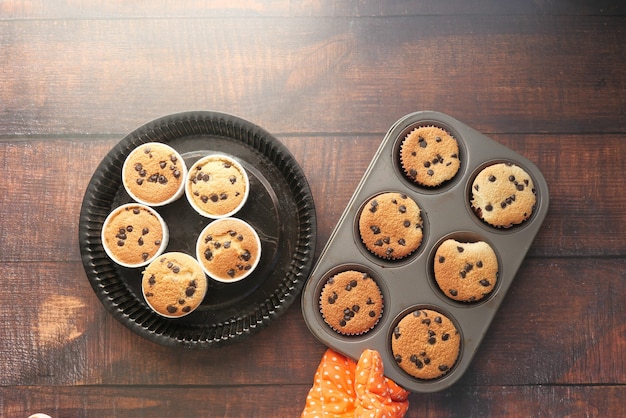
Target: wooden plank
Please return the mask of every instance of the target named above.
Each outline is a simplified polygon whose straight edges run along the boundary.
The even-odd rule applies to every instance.
[[[110,315],[92,290],[80,263],[11,263],[0,266],[0,277],[11,286],[11,291],[0,292],[0,331],[3,337],[0,341],[0,352],[3,360],[0,364],[0,386],[41,385],[180,385],[234,386],[250,384],[261,385],[283,385],[311,381],[325,348],[307,329],[302,317],[299,300],[267,328],[260,331],[247,341],[211,350],[200,351],[160,346],[135,334]],[[15,301],[31,307],[28,309],[15,309]]]
[[[591,385],[626,381],[626,358],[623,354],[626,347],[626,326],[623,320],[626,314],[621,298],[626,264],[623,258],[598,258],[582,259],[572,258],[550,259],[533,259],[525,260],[479,350],[470,369],[462,379],[473,384],[491,383],[493,377],[505,384],[543,384],[566,383]]]
[[[297,417],[302,412],[309,386],[301,385],[279,386],[246,386],[222,388],[204,387],[158,387],[89,386],[65,387],[48,386],[40,387],[5,387],[0,395],[0,414],[9,417],[25,417],[35,412],[42,412],[54,417],[145,417],[161,416],[176,417],[200,416],[257,417]],[[404,418],[432,417],[441,418],[453,416],[472,417],[507,417],[516,416],[549,417],[553,416],[620,417],[626,414],[623,399],[626,395],[626,387],[615,385],[603,387],[562,385],[564,386],[459,386],[444,392],[432,394],[411,394],[409,398],[409,409]]]
[[[201,387],[196,386],[186,387],[122,387],[92,387],[60,387],[51,386],[47,387],[22,387],[4,388],[0,396],[0,414],[9,417],[26,417],[35,412],[42,412],[54,417],[118,417],[130,416],[139,418],[160,416],[166,417],[297,417],[301,413],[306,398],[307,388],[299,386],[250,386],[223,388]]]
[[[329,1],[281,0],[265,1],[235,0],[227,1],[223,0],[199,2],[188,0],[180,0],[174,3],[165,0],[130,2],[116,1],[107,2],[55,0],[40,1],[32,0],[5,0],[0,5],[0,18],[25,19],[79,18],[83,19],[96,18],[161,17],[208,17],[256,16],[271,17],[321,16],[336,17],[343,16],[354,17],[369,16],[458,15],[478,14],[483,15],[534,15],[551,14],[584,15],[623,15],[626,11],[626,7],[618,2],[608,0],[580,2],[538,2],[529,0],[511,1],[483,0],[470,3],[456,0],[410,2],[398,0],[337,0]]]
[[[623,132],[626,128],[626,65],[626,32],[625,17],[579,16],[468,16],[308,19],[246,18],[55,20],[0,21],[0,61],[3,67],[0,76],[0,136],[23,135],[122,134],[160,115],[191,109],[213,109],[241,115],[275,133],[384,133],[399,117],[417,110],[440,110],[468,122],[481,131],[515,133]]]
[[[0,386],[38,385],[201,385],[216,386],[309,384],[325,349],[308,330],[303,320],[299,300],[282,316],[249,340],[214,350],[196,351],[163,347],[137,336],[107,313],[87,282],[81,263],[0,263],[0,275],[11,290],[0,293],[0,351],[4,355],[0,367]],[[622,296],[626,291],[626,260],[622,258],[530,258],[524,262],[469,369],[458,383],[463,386],[537,385],[569,384],[576,385],[603,385],[626,381],[626,326],[623,321],[626,311]]]
[[[414,394],[410,396],[410,407],[407,417],[425,417],[443,418],[452,416],[467,417],[551,417],[555,416],[616,417],[623,416],[626,411],[623,401],[619,399],[625,390],[623,386],[594,387],[590,386],[563,386],[458,386],[446,391],[431,395]]]
[[[626,144],[620,135],[498,135],[491,137],[535,162],[546,178],[550,188],[551,204],[548,215],[530,251],[531,256],[623,256],[626,252],[626,193],[626,180],[622,174],[626,159]],[[0,224],[0,261],[76,261],[80,259],[77,241],[79,213],[85,190],[98,164],[120,138],[86,140],[74,137],[65,139],[0,142],[0,167],[4,173],[29,173],[18,176],[10,175],[0,186],[0,195],[12,204],[4,207]],[[314,137],[281,136],[280,140],[287,146],[301,165],[310,185],[318,214],[318,253],[329,237],[383,138],[378,136]]]

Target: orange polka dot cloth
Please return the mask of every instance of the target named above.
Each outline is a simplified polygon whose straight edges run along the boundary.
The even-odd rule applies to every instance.
[[[314,377],[314,384],[307,397],[306,404],[301,416],[303,418],[342,418],[346,417],[397,418],[403,418],[409,406],[408,397],[409,393],[394,382],[383,375],[384,371],[382,360],[378,352],[374,350],[366,350],[361,354],[358,363],[328,348],[323,357]]]

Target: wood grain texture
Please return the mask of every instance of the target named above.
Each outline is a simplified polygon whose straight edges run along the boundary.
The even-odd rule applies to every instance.
[[[126,388],[104,387],[23,387],[6,389],[2,395],[7,416],[27,416],[34,411],[47,413],[52,416],[79,418],[110,417],[113,410],[116,416],[150,417],[165,416],[276,417],[299,417],[309,387],[302,385],[286,385],[282,386],[238,386],[226,388],[180,387],[132,387]],[[590,386],[580,387],[555,385],[551,386],[503,386],[490,388],[486,390],[458,386],[452,390],[430,395],[411,394],[409,400],[411,406],[404,418],[420,418],[425,417],[444,418],[453,416],[502,418],[516,416],[551,417],[557,411],[565,416],[620,417],[626,413],[622,400],[626,393],[622,386],[597,387]],[[290,402],[280,402],[281,398]]]
[[[274,133],[383,133],[398,118],[416,110],[438,110],[466,121],[482,132],[528,133],[619,132],[626,128],[626,69],[620,65],[604,65],[626,55],[626,29],[620,19],[597,16],[467,16],[445,15],[379,18],[303,18],[109,19],[97,20],[69,19],[0,21],[0,61],[5,63],[0,79],[0,97],[3,119],[0,135],[80,134],[125,133],[147,121],[163,115],[191,109],[222,110],[252,120]]]
[[[79,386],[70,388],[66,387],[22,388],[12,389],[3,393],[5,412],[15,417],[22,416],[26,417],[34,411],[47,413],[52,416],[65,417],[110,417],[112,412],[117,416],[150,417],[160,416],[237,417],[298,417],[302,408],[298,405],[304,403],[307,391],[305,387],[293,386],[236,386],[227,388],[177,387],[140,387],[120,388]],[[283,397],[291,402],[276,402]],[[25,402],[27,398],[35,401]]]
[[[495,134],[492,138],[535,162],[544,175],[550,188],[551,204],[549,214],[530,251],[531,255],[554,256],[624,256],[626,252],[626,211],[626,193],[626,178],[622,175],[626,160],[626,144],[620,135],[513,135]],[[120,138],[95,139],[76,138],[0,142],[0,159],[3,171],[9,173],[25,172],[24,176],[11,176],[0,185],[0,193],[10,199],[11,204],[3,213],[4,222],[0,225],[0,261],[75,261],[81,259],[76,241],[78,230],[77,222],[84,192],[97,165]],[[310,184],[319,217],[318,254],[343,211],[382,140],[379,135],[354,136],[279,137],[299,162]],[[32,204],[34,195],[46,205],[44,210]],[[10,239],[12,235],[30,239]]]
[[[308,384],[325,349],[306,329],[298,301],[273,324],[244,343],[207,351],[179,350],[156,345],[134,334],[108,314],[89,286],[80,263],[11,264],[0,266],[0,277],[12,284],[12,289],[0,293],[0,351],[5,355],[0,367],[0,385],[166,385],[170,384],[219,386]],[[626,381],[626,330],[623,320],[626,310],[621,298],[626,290],[626,261],[619,259],[600,260],[589,258],[579,260],[532,258],[526,260],[473,360],[472,365],[459,384],[463,386],[538,385],[562,384],[603,385]],[[32,308],[27,310],[15,309],[15,299]]]
[[[323,1],[289,0],[256,1],[252,0],[220,0],[208,1],[180,0],[174,3],[166,0],[146,0],[129,3],[120,0],[104,2],[53,0],[42,1],[32,0],[4,0],[0,5],[0,17],[15,19],[60,18],[80,18],[173,17],[231,17],[235,16],[292,17],[304,16],[325,17],[336,17],[340,16],[357,17],[368,16],[387,17],[413,15],[466,15],[470,14],[493,15],[532,15],[555,14],[594,15],[626,15],[626,6],[609,0],[594,1],[560,2],[522,0],[513,2],[493,0],[482,0],[469,3],[452,0],[431,0],[416,2],[404,1],[350,0],[327,0]]]
[[[276,321],[246,342],[204,352],[165,348],[137,336],[108,313],[87,281],[79,250],[78,221],[83,194],[98,163],[124,135],[153,118],[186,110],[217,110],[242,116],[276,135],[299,161],[310,184],[318,213],[318,256],[388,129],[398,118],[418,110],[438,110],[453,116],[535,162],[551,187],[549,213],[467,372],[453,387],[435,394],[411,393],[408,417],[498,417],[525,416],[620,417],[626,415],[626,304],[626,178],[626,5],[616,1],[507,1],[297,0],[172,1],[0,0],[0,171],[0,297],[0,417],[24,417],[39,411],[56,417],[166,416],[299,417],[325,347],[307,330],[298,300]]]

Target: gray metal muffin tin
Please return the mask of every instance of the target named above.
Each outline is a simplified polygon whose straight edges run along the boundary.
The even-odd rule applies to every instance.
[[[542,174],[532,162],[448,115],[429,110],[410,114],[397,121],[387,133],[322,252],[303,290],[302,307],[305,322],[313,334],[327,346],[357,361],[364,349],[375,349],[382,355],[386,376],[405,388],[417,392],[433,392],[447,388],[458,380],[468,367],[516,274],[547,213],[549,201],[548,187]],[[461,335],[461,348],[457,362],[445,376],[433,380],[420,380],[409,375],[398,366],[391,350],[391,340],[394,327],[404,315],[418,308],[430,308],[445,314],[454,322]],[[384,260],[370,253],[361,242],[358,229],[358,217],[365,202],[372,196],[389,191],[404,193],[414,199],[421,209],[424,226],[424,236],[420,249],[402,260]],[[498,283],[492,292],[482,300],[474,303],[462,303],[451,300],[438,289],[433,276],[433,258],[438,245],[447,237],[467,242],[482,240],[488,242],[497,254],[499,265]],[[477,217],[470,204],[472,182],[482,168],[498,162],[511,162],[525,169],[532,178],[535,186],[537,202],[531,217],[523,223],[506,229],[492,227]],[[321,289],[328,278],[341,271],[355,268],[368,273],[378,282],[383,294],[384,306],[382,318],[373,329],[359,336],[344,336],[334,331],[322,319],[319,304]],[[421,187],[405,177],[400,166],[399,151],[401,142],[412,129],[425,125],[439,126],[452,134],[458,140],[461,167],[453,179],[436,188]]]

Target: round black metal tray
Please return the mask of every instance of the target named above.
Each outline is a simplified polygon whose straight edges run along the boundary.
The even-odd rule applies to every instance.
[[[92,287],[107,310],[120,322],[139,335],[161,345],[202,349],[219,346],[240,340],[263,328],[287,309],[300,293],[312,267],[316,241],[316,217],[314,204],[308,183],[299,165],[286,147],[264,129],[238,117],[218,112],[200,111],[170,115],[150,122],[127,135],[107,154],[95,171],[84,195],[79,219],[79,241],[83,265]],[[131,200],[121,182],[121,169],[126,156],[135,148],[145,142],[165,142],[180,153],[188,166],[205,155],[219,153],[231,156],[242,164],[250,176],[250,195],[246,204],[235,216],[249,222],[257,231],[262,243],[262,258],[255,271],[245,279],[237,283],[227,284],[210,281],[206,297],[199,308],[184,318],[167,319],[153,312],[145,302],[141,293],[141,274],[144,268],[130,269],[119,266],[108,258],[101,243],[101,231],[104,220],[112,209]],[[194,256],[196,240],[200,232],[211,220],[198,215],[183,196],[175,202],[156,209],[168,224],[171,239],[165,251],[181,251]]]

